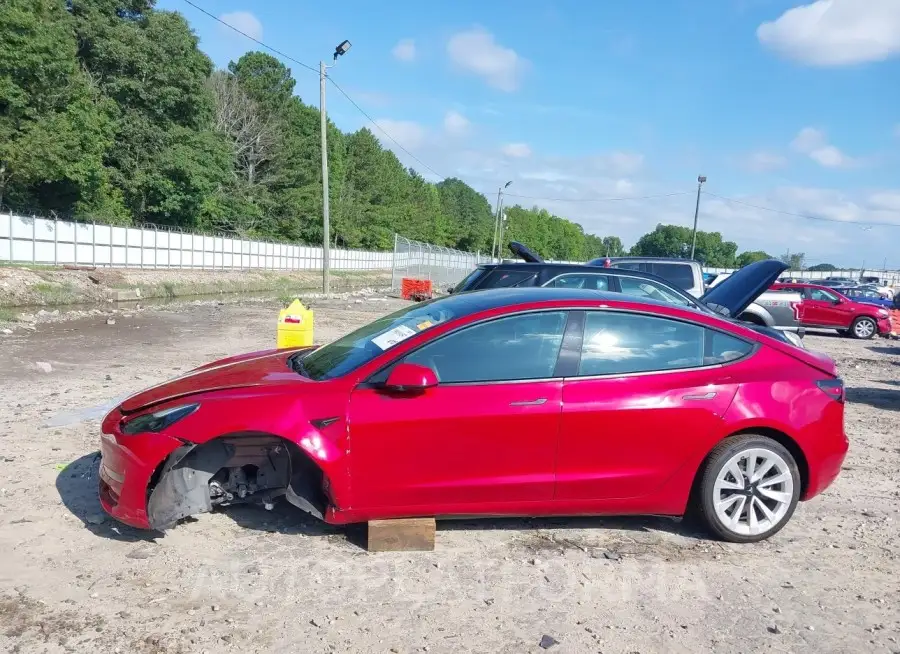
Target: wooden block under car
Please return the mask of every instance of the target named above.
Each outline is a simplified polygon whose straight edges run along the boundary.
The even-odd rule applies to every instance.
[[[374,552],[401,551],[433,551],[434,547],[436,526],[434,518],[410,518],[406,519],[376,520],[368,522],[367,550]]]

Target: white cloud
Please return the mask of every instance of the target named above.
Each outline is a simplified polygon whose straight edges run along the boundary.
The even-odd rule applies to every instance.
[[[412,62],[416,60],[417,56],[417,51],[414,39],[402,39],[396,44],[392,50],[392,54],[396,60],[407,62]]]
[[[263,36],[263,28],[261,23],[255,15],[246,11],[237,11],[220,15],[219,19],[250,37],[257,40],[261,40]],[[234,31],[223,25],[217,27],[222,34],[230,38],[236,35]]]
[[[757,150],[749,154],[740,161],[742,167],[752,172],[762,173],[777,170],[785,167],[787,163],[787,159],[779,153],[766,150]]]
[[[628,247],[659,223],[692,226],[696,188],[689,179],[683,184],[663,183],[649,174],[644,155],[631,152],[597,152],[588,156],[550,156],[528,146],[528,157],[510,157],[502,145],[450,138],[443,129],[426,129],[419,124],[400,121],[400,127],[384,123],[394,136],[436,170],[443,175],[458,177],[494,202],[498,187],[513,179],[505,194],[510,205],[537,206],[581,224],[588,233],[620,236]],[[700,229],[721,232],[725,239],[737,242],[740,250],[764,250],[772,254],[801,251],[813,262],[828,261],[840,265],[858,265],[861,258],[900,264],[893,245],[900,230],[900,187],[874,190],[782,187],[755,194],[741,194],[741,187],[710,187],[711,192],[775,210],[829,219],[811,220],[730,202],[706,194],[700,201]],[[385,146],[393,149],[401,161],[433,179],[437,179],[385,138]],[[864,227],[859,224],[867,221],[889,223],[898,227]],[[801,141],[821,148],[822,144],[807,133]]]
[[[451,110],[445,114],[443,123],[444,129],[447,133],[453,136],[464,136],[469,132],[471,125],[470,121],[464,116],[458,112]]]
[[[383,118],[375,121],[378,126],[392,137],[404,147],[411,150],[419,148],[425,141],[427,134],[427,130],[421,125],[413,121],[394,120]],[[386,147],[392,147],[396,145],[379,130],[375,130],[375,133]]]
[[[858,163],[855,159],[847,155],[836,147],[828,143],[825,134],[820,130],[810,127],[804,127],[797,135],[790,145],[795,151],[805,155],[823,167],[832,168],[841,168],[852,167]]]
[[[530,147],[524,143],[509,143],[502,146],[501,151],[505,156],[513,158],[525,158],[530,156],[532,152]]]
[[[491,86],[505,92],[515,91],[520,85],[521,78],[528,67],[528,62],[513,50],[496,43],[493,35],[482,27],[476,26],[469,30],[454,34],[448,41],[447,52],[451,61],[458,69],[480,76]]]
[[[881,61],[900,54],[900,2],[896,0],[818,0],[789,10],[775,20],[761,24],[757,30],[757,37],[762,44],[784,57],[812,66],[840,66]]]

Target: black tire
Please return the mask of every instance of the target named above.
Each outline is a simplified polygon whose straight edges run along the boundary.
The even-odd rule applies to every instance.
[[[861,316],[854,320],[849,331],[850,335],[855,339],[866,340],[873,338],[878,332],[877,323],[873,318],[866,316]],[[871,325],[871,329],[868,335],[860,335],[856,332],[859,324],[867,322]]]
[[[745,434],[727,438],[721,442],[711,451],[700,470],[697,485],[693,494],[688,516],[708,530],[713,535],[722,540],[737,543],[752,543],[766,539],[777,533],[790,521],[799,499],[801,491],[801,481],[797,463],[789,451],[778,442],[768,437],[754,434]],[[736,532],[723,523],[715,509],[715,488],[716,482],[728,462],[741,453],[752,449],[765,450],[778,456],[785,463],[792,480],[792,494],[785,513],[772,528],[757,534],[744,534]]]
[[[840,336],[845,337],[846,337],[850,336],[850,331],[845,329],[840,329],[836,331]]]

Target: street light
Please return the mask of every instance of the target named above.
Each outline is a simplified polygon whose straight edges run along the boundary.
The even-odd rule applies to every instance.
[[[336,65],[337,59],[347,53],[352,45],[347,39],[336,46],[333,56],[334,63],[329,66],[324,61],[320,61],[320,107],[321,141],[322,178],[323,190],[323,293],[328,294],[330,290],[330,230],[329,181],[327,155],[327,125],[326,102],[326,70]]]
[[[697,177],[698,183],[694,220],[692,240],[690,255],[690,259],[694,260],[696,241],[699,207],[702,184],[707,181],[707,177],[701,175]]]
[[[502,236],[502,231],[500,222],[501,218],[502,198],[503,190],[508,187],[513,183],[511,179],[498,189],[498,195],[493,236],[492,253],[492,257],[499,257],[502,247],[500,240]]]

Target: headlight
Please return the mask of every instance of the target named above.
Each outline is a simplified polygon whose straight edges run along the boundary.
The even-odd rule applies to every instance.
[[[156,433],[162,431],[176,422],[190,415],[198,409],[200,405],[197,403],[186,405],[181,405],[156,412],[138,416],[125,422],[122,428],[122,434],[131,435],[147,432]]]
[[[886,317],[890,315],[888,311],[885,309],[881,308],[877,310],[879,316],[880,315]]]

